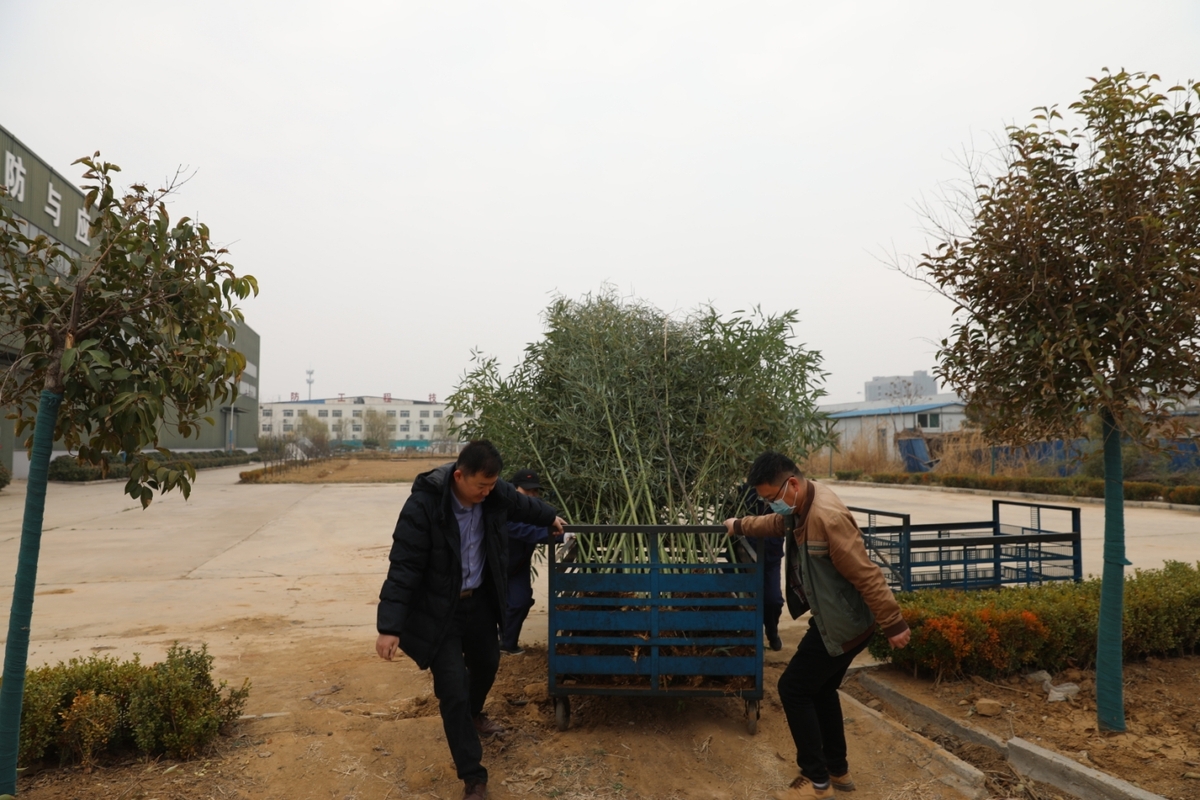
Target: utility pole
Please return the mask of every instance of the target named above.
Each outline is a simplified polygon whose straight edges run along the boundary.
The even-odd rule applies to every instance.
[[[315,370],[311,369],[306,370],[307,376],[306,381],[308,385],[308,400],[312,400],[312,386],[314,382],[313,374]]]

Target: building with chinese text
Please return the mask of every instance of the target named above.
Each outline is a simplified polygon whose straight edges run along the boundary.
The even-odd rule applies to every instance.
[[[31,237],[45,235],[75,260],[86,257],[91,249],[88,233],[90,221],[82,191],[34,153],[6,129],[0,125],[0,153],[3,184],[8,193],[2,200],[17,218],[25,234]],[[168,427],[162,427],[160,445],[174,451],[229,449],[254,449],[256,440],[258,412],[258,370],[260,343],[258,334],[246,324],[240,324],[234,347],[246,356],[247,367],[239,386],[239,396],[235,402],[209,411],[213,424],[201,421],[199,436],[184,438]],[[18,478],[27,477],[29,460],[22,443],[15,440],[13,421],[4,418],[12,408],[0,408],[0,462]],[[15,347],[0,331],[0,370],[10,369],[17,354]]]

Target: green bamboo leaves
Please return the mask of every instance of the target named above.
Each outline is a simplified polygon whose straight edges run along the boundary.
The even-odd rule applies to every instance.
[[[458,428],[465,437],[492,439],[511,466],[536,468],[569,522],[607,524],[702,524],[720,520],[739,509],[737,491],[753,458],[765,449],[780,449],[801,458],[827,442],[827,428],[815,404],[824,393],[820,354],[792,341],[795,311],[776,316],[736,313],[724,319],[708,307],[680,319],[635,299],[625,299],[606,289],[578,300],[556,298],[545,311],[546,331],[542,339],[529,345],[521,363],[507,376],[501,375],[497,361],[479,354],[448,402],[465,415]],[[712,547],[695,542],[697,555]]]

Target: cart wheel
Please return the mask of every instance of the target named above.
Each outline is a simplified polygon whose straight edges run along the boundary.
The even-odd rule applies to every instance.
[[[555,718],[558,731],[565,731],[569,728],[571,715],[569,699],[565,697],[555,699]]]
[[[760,715],[760,702],[756,700],[746,700],[746,707],[747,729],[749,735],[755,735],[758,728],[758,722]]]

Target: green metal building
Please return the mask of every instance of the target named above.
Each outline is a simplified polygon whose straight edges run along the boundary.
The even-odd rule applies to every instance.
[[[85,256],[91,247],[88,237],[89,218],[85,209],[83,192],[29,149],[5,128],[0,125],[0,179],[8,191],[3,201],[28,228],[27,235],[44,234],[77,259]],[[208,415],[213,418],[214,425],[202,424],[200,436],[186,439],[164,428],[160,444],[172,450],[255,449],[258,422],[258,373],[260,342],[258,334],[245,324],[239,326],[234,346],[247,357],[247,368],[240,384],[238,399],[232,404],[212,409]],[[15,440],[13,421],[4,418],[12,408],[0,408],[0,462],[18,479],[28,474],[28,458],[22,444]],[[0,342],[0,371],[12,364],[16,351]]]

